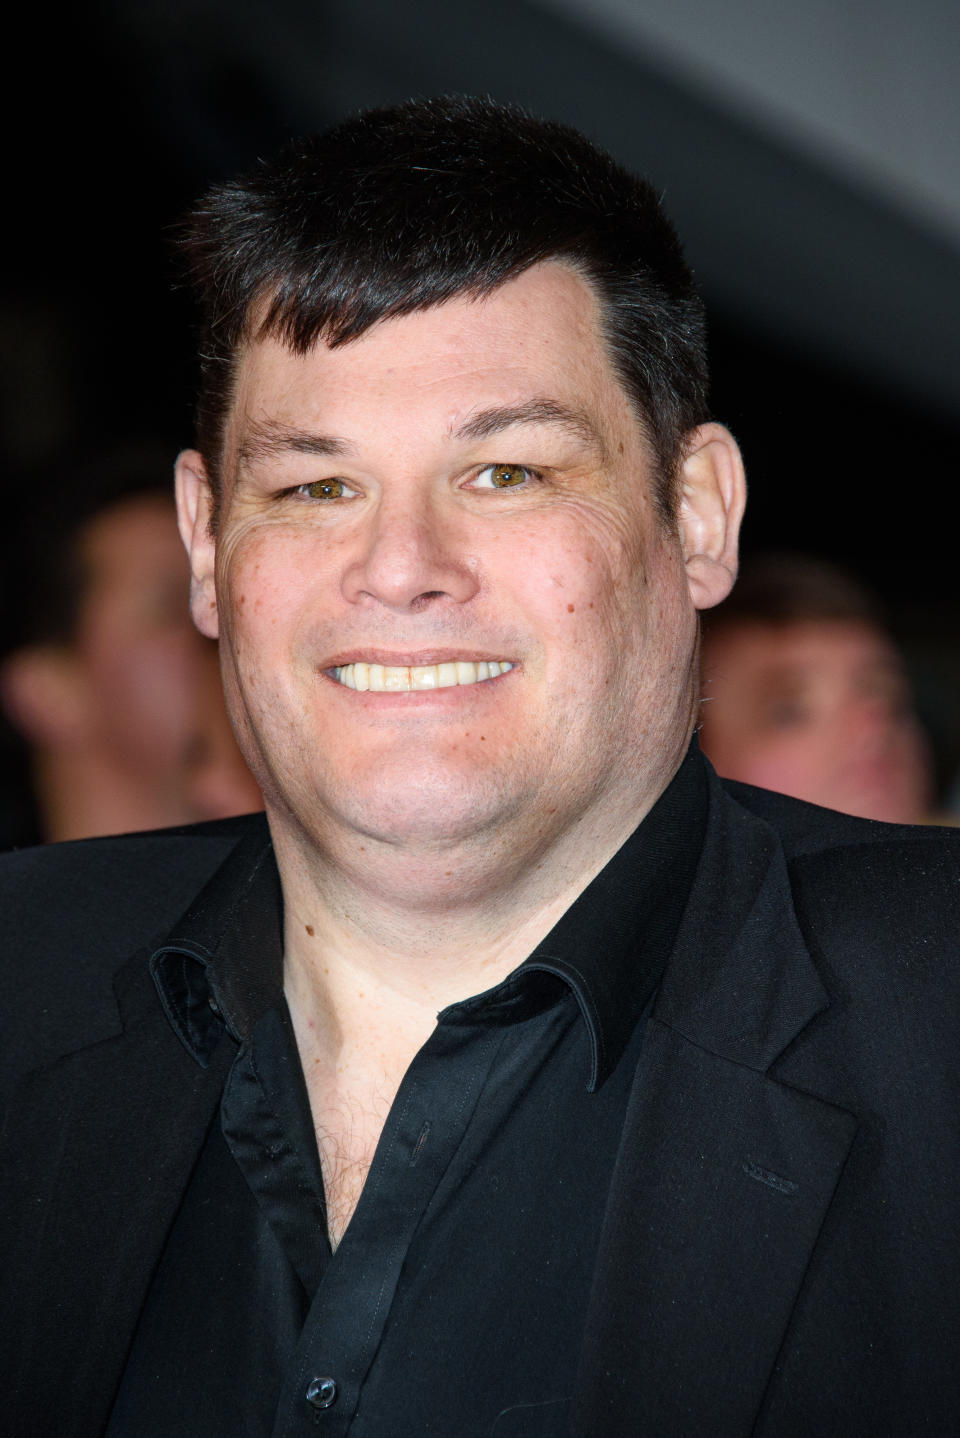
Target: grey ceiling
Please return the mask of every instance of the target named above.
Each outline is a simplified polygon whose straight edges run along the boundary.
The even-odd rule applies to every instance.
[[[219,65],[238,78],[248,74],[288,130],[316,127],[351,109],[420,93],[467,90],[513,99],[584,129],[663,188],[709,301],[730,319],[916,400],[947,417],[960,420],[960,247],[954,235],[876,184],[877,166],[858,177],[853,163],[839,165],[736,99],[736,77],[727,74],[727,89],[698,81],[697,67],[668,64],[661,44],[644,53],[642,30],[597,24],[605,3],[578,19],[583,0],[458,0],[422,0],[402,5],[393,0],[283,0],[195,0],[177,4],[113,5],[112,21],[148,60],[159,98],[170,106],[183,146],[207,151],[210,166],[227,168],[250,157],[240,153],[249,137],[231,130],[202,89],[209,67]],[[621,20],[652,5],[618,0]],[[242,113],[242,94],[236,94],[231,112]]]

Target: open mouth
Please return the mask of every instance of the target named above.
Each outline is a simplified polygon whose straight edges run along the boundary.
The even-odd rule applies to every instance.
[[[472,685],[496,678],[512,669],[514,665],[507,661],[456,661],[422,666],[391,666],[361,662],[336,667],[329,672],[340,684],[359,691],[386,692],[413,692]]]

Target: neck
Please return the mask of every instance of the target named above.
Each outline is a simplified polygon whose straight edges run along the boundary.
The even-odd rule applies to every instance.
[[[487,837],[480,843],[399,846],[355,836],[321,846],[270,816],[285,900],[285,983],[299,1033],[309,1024],[334,1050],[361,1035],[375,1036],[372,1015],[388,1015],[390,1031],[402,1045],[405,1030],[413,1052],[426,1039],[441,1008],[494,986],[523,961],[627,839],[666,786],[682,757],[682,750],[648,794],[599,811],[594,806],[553,834],[538,829],[535,842],[519,844],[516,835]]]

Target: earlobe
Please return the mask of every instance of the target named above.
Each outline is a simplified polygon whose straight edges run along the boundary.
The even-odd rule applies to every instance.
[[[730,591],[737,573],[739,532],[746,498],[746,482],[740,450],[731,433],[721,424],[707,423],[691,433],[681,471],[679,527],[690,594],[696,609],[706,609],[720,603]]]
[[[190,558],[191,572],[191,611],[197,627],[206,637],[218,638],[218,617],[215,584],[216,541],[211,526],[213,507],[213,494],[202,455],[197,450],[184,450],[178,457],[175,468],[176,500],[180,533]]]

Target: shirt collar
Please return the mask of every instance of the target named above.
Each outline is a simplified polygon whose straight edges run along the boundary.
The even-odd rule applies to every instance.
[[[522,1009],[539,998],[540,974],[550,974],[565,982],[576,998],[590,1036],[592,1059],[588,1088],[595,1091],[617,1064],[629,1038],[655,994],[672,949],[688,901],[705,836],[709,791],[706,765],[695,739],[678,771],[643,821],[518,969],[497,987],[444,1011],[445,1021],[471,1020]]]
[[[574,993],[590,1036],[592,1059],[588,1087],[595,1090],[614,1068],[661,979],[689,897],[706,829],[708,787],[706,767],[695,740],[676,775],[637,829],[518,969],[495,988],[442,1011],[441,1022],[456,1023],[509,1019],[544,1001],[544,984],[555,998],[557,978]],[[260,1016],[282,1000],[283,897],[266,823],[260,816],[150,960],[153,976],[170,1023],[195,1060],[205,1067],[225,1028],[238,1043],[249,1035]]]
[[[248,1037],[259,1017],[282,999],[283,902],[280,882],[266,819],[260,814],[250,821],[250,828],[151,958],[151,971],[170,1024],[196,1060],[205,1067],[224,1029],[239,1043]]]

